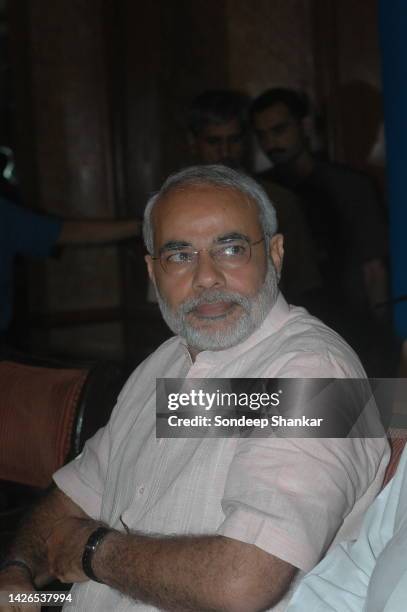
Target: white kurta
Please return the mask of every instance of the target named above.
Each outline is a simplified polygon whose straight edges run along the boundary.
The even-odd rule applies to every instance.
[[[360,534],[356,542],[342,543],[328,554],[326,558],[301,582],[289,607],[289,612],[373,612],[404,612],[407,608],[407,447],[403,453],[395,476],[377,498],[366,514]]]

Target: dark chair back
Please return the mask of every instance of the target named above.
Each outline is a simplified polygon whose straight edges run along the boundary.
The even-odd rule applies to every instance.
[[[42,360],[35,364],[30,357],[17,360],[4,359],[0,364],[0,479],[45,489],[51,482],[53,473],[68,460],[76,456],[81,450],[85,441],[107,422],[119,392],[124,382],[124,374],[116,364],[104,363],[83,367],[68,367],[57,362],[46,363]]]

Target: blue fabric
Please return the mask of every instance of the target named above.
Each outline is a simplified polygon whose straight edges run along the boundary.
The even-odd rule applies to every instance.
[[[49,255],[61,232],[63,222],[52,217],[37,214],[14,204],[8,200],[0,197],[0,332],[5,332],[10,322],[12,310],[13,288],[13,264],[15,256],[19,254],[25,256],[44,257]]]
[[[382,66],[383,74],[383,90],[385,122],[388,193],[390,220],[392,287],[392,294],[395,299],[407,293],[407,276],[406,272],[407,244],[406,236],[407,214],[406,164],[407,160],[407,78],[407,45],[406,41],[407,15],[405,0],[379,0],[379,16]],[[403,339],[407,339],[407,300],[394,305],[394,322],[397,334]]]

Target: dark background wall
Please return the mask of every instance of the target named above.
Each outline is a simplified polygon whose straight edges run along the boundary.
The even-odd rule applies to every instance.
[[[147,197],[167,173],[188,162],[183,111],[191,98],[208,87],[234,87],[255,95],[270,86],[283,85],[304,89],[312,99],[322,131],[310,131],[318,146],[325,146],[333,158],[364,168],[372,164],[367,161],[381,122],[380,63],[378,50],[376,1],[318,0],[184,0],[141,3],[128,0],[12,0],[2,14],[8,37],[9,61],[12,80],[12,131],[24,204],[69,217],[114,217],[141,214]],[[165,332],[156,308],[146,302],[146,281],[140,240],[131,245],[75,249],[62,253],[57,259],[29,266],[29,309],[31,320],[30,344],[32,348],[77,355],[117,356],[135,359],[154,346]],[[372,170],[382,180],[383,172],[381,168]]]

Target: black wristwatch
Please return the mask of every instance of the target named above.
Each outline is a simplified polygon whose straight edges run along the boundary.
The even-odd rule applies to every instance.
[[[100,543],[107,534],[113,530],[106,527],[100,527],[92,532],[87,541],[84,550],[82,558],[82,565],[84,573],[92,580],[104,584],[104,582],[98,578],[94,573],[92,567],[92,559],[95,552]]]

